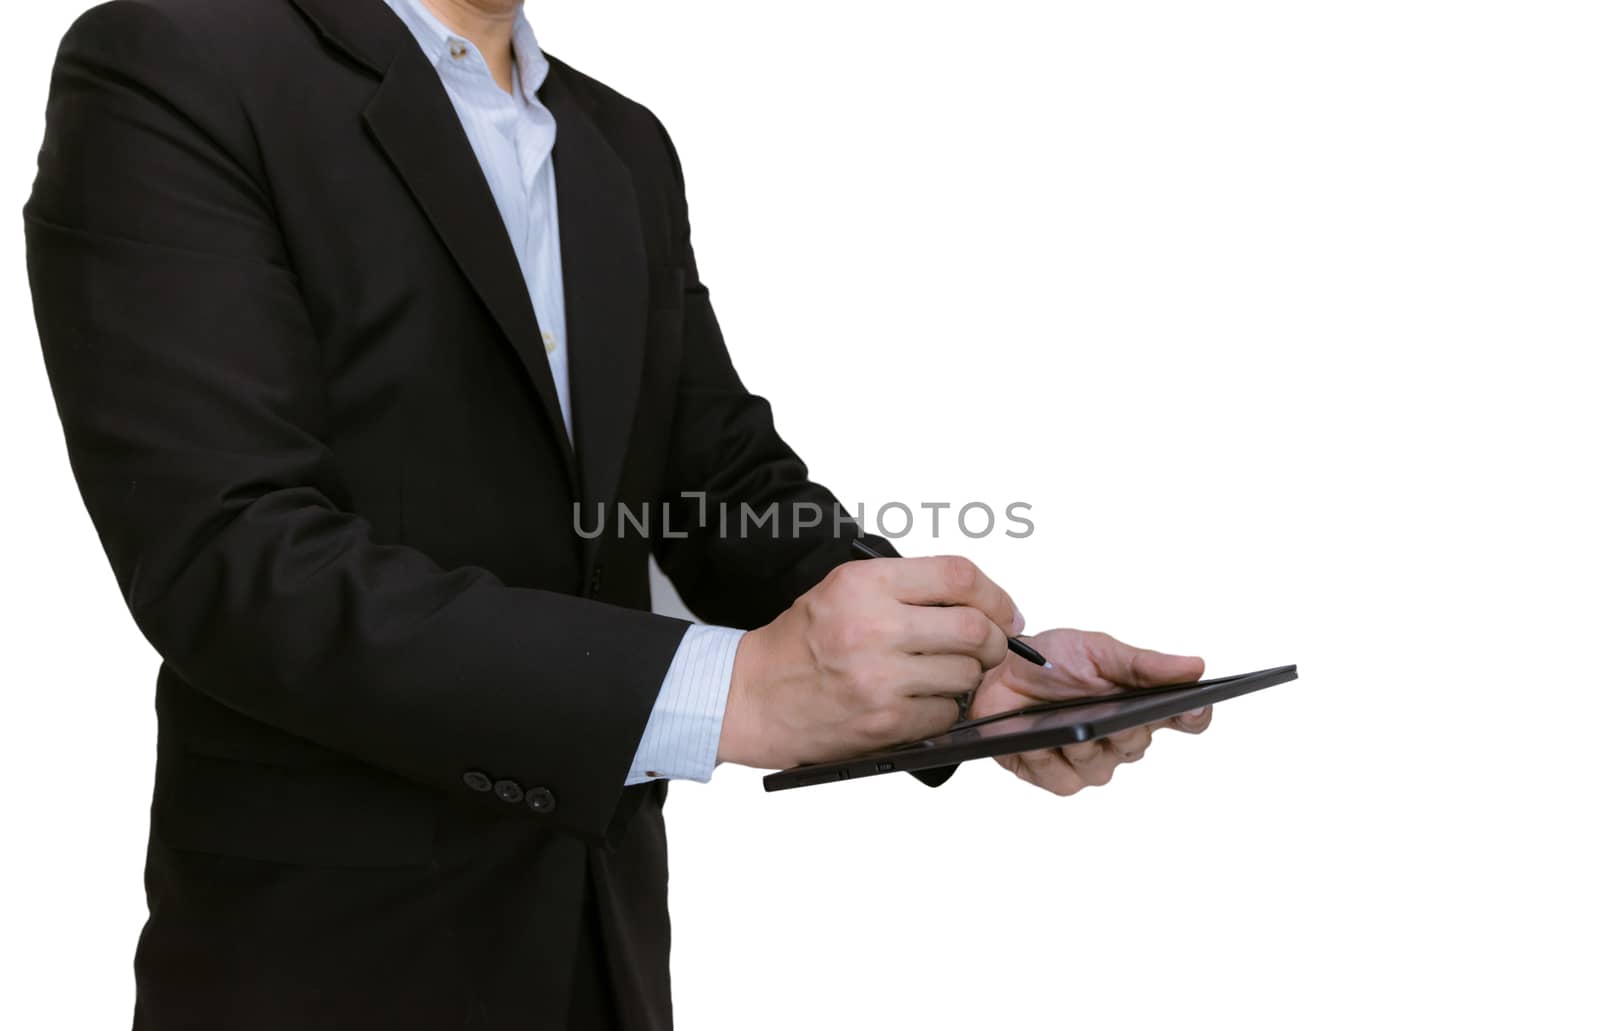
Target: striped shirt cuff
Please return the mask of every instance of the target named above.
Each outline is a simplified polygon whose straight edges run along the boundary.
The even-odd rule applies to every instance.
[[[744,631],[713,626],[689,626],[671,663],[643,733],[625,784],[630,786],[661,778],[708,782],[714,769],[736,651]]]

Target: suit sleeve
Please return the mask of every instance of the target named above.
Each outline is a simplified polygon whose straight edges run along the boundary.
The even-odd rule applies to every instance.
[[[482,568],[443,569],[418,550],[374,541],[369,524],[356,513],[332,450],[317,340],[252,157],[249,120],[227,83],[160,13],[140,4],[116,3],[92,10],[69,31],[57,59],[37,180],[25,214],[29,270],[40,337],[76,480],[134,619],[166,663],[190,685],[251,718],[441,790],[507,808],[463,783],[469,770],[550,789],[557,805],[546,814],[519,807],[524,818],[594,840],[607,835],[642,727],[687,624],[560,594],[508,587]]]
[[[888,540],[864,532],[831,492],[810,479],[806,465],[777,433],[768,401],[746,390],[734,368],[704,284],[700,281],[691,243],[681,162],[664,128],[657,124],[672,165],[675,250],[685,270],[684,356],[671,444],[666,503],[672,510],[671,525],[697,527],[683,539],[657,539],[654,548],[658,561],[690,609],[705,620],[746,630],[771,621],[835,567],[851,559],[850,538],[863,535],[881,555],[899,555]],[[913,774],[930,787],[944,783],[957,768],[952,766]]]
[[[669,137],[660,129],[675,179],[673,190],[674,251],[685,272],[683,355],[663,503],[671,509],[671,526],[694,528],[681,539],[658,539],[653,546],[659,563],[693,613],[708,621],[747,630],[771,621],[836,566],[851,559],[849,539],[863,535],[861,527],[830,491],[810,479],[806,465],[777,433],[768,401],[746,389],[734,368],[705,285],[700,281],[691,243],[681,166]],[[881,554],[897,554],[892,545],[881,537],[865,535]]]

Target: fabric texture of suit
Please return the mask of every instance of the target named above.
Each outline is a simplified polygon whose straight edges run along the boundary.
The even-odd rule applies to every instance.
[[[25,215],[30,275],[46,362],[78,484],[133,617],[163,659],[155,684],[160,733],[147,874],[150,915],[137,952],[138,1027],[155,1029],[562,1028],[588,908],[618,1017],[628,1029],[670,1026],[663,782],[622,788],[642,728],[686,624],[648,612],[647,559],[652,553],[702,619],[746,629],[769,621],[850,554],[828,517],[815,529],[789,525],[796,502],[836,509],[735,375],[692,254],[680,166],[666,133],[649,111],[554,59],[540,98],[557,118],[556,164],[570,343],[575,445],[568,444],[534,314],[496,208],[435,72],[382,0],[118,0],[85,14],[64,39],[53,78],[38,178]],[[676,531],[723,504],[780,505],[778,526],[751,535],[661,534],[661,505]],[[657,526],[587,541],[574,531],[574,503],[652,509]]]

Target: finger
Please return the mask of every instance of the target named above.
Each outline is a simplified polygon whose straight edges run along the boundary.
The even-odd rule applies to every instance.
[[[976,657],[986,670],[1002,662],[1007,652],[1006,636],[982,610],[968,606],[949,607],[905,606],[906,626],[897,645],[904,651],[923,654],[956,654]]]
[[[1085,760],[1073,758],[1069,759],[1075,771],[1087,786],[1103,786],[1110,782],[1115,769],[1120,760],[1103,741],[1092,742],[1096,747],[1095,753]]]
[[[1203,732],[1209,727],[1212,719],[1213,711],[1211,706],[1206,706],[1200,709],[1190,711],[1168,719],[1161,724],[1186,733],[1195,734]]]
[[[1114,734],[1105,740],[1106,748],[1122,762],[1132,762],[1142,758],[1152,741],[1153,727],[1141,726]]]
[[[1204,660],[1199,657],[1174,655],[1131,646],[1103,633],[1088,634],[1085,643],[1089,656],[1102,676],[1113,683],[1126,687],[1148,687],[1187,683],[1200,679],[1204,672]]]
[[[970,560],[956,556],[888,560],[872,563],[885,569],[886,585],[893,596],[907,604],[920,605],[968,606],[978,609],[1006,633],[1013,635],[1020,633],[1024,624],[1019,612],[1007,593],[992,581]]]
[[[955,724],[959,717],[959,708],[954,698],[928,697],[906,698],[903,709],[905,733],[892,739],[895,743],[918,740],[942,733]]]
[[[983,679],[984,668],[976,658],[964,655],[917,655],[902,657],[897,666],[896,681],[899,685],[899,693],[904,696],[960,696],[976,689]]]
[[[1020,754],[1016,757],[1019,761],[1016,771],[1020,777],[1059,796],[1071,796],[1082,790],[1086,785],[1073,766],[1062,758],[1057,750],[1045,750]]]
[[[1057,751],[1068,761],[1075,765],[1080,764],[1089,765],[1101,754],[1103,750],[1098,739],[1084,742],[1076,742],[1059,747]]]

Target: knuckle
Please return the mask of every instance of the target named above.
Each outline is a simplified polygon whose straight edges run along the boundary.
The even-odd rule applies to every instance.
[[[892,628],[882,617],[855,615],[848,613],[833,612],[819,627],[819,640],[832,654],[848,655],[871,651],[890,636]]]
[[[977,567],[972,561],[961,556],[942,556],[940,560],[940,576],[946,588],[952,593],[958,595],[966,595],[973,591],[979,581],[980,575]]]
[[[975,609],[962,609],[957,612],[955,627],[955,635],[958,642],[966,651],[977,651],[990,641],[992,625],[984,615]]]
[[[854,585],[867,582],[873,578],[873,571],[869,563],[859,562],[849,562],[835,568],[836,572],[841,583]]]
[[[872,665],[862,662],[846,662],[840,672],[840,680],[847,693],[859,705],[875,708],[881,689],[881,679]]]
[[[820,586],[829,593],[850,596],[863,591],[870,582],[872,574],[867,568],[868,563],[858,562],[849,562],[836,567],[826,575]]]
[[[835,620],[830,629],[830,636],[835,647],[847,652],[858,651],[871,643],[874,638],[876,629],[870,621],[858,619]]]

